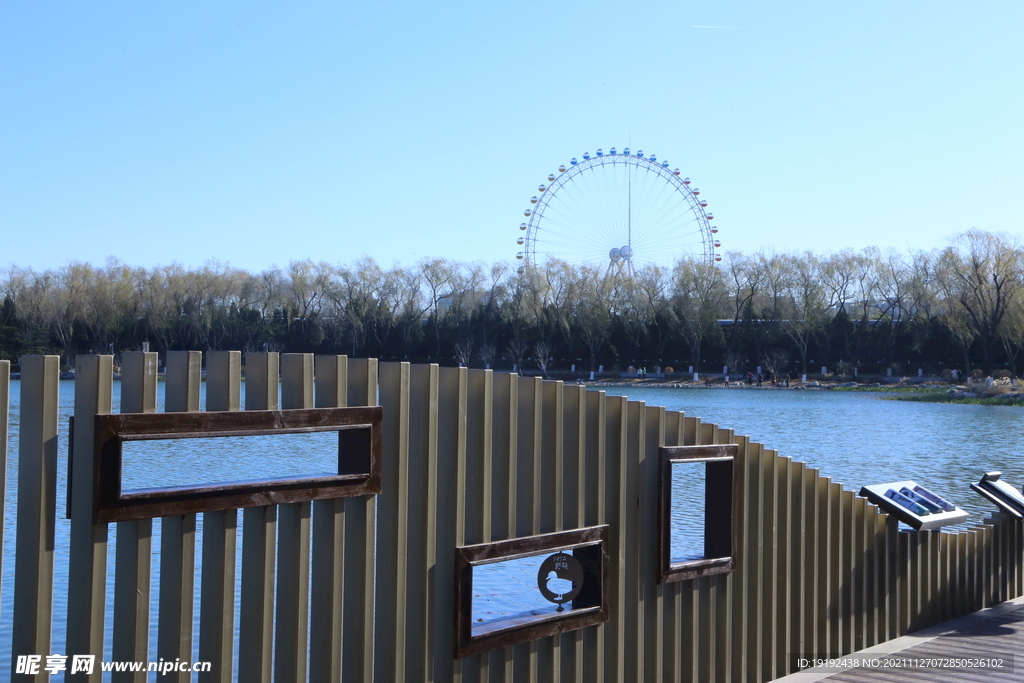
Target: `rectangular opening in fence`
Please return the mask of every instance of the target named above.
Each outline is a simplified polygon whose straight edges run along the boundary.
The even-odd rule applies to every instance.
[[[380,493],[381,408],[375,407],[310,409],[304,410],[96,415],[95,422],[94,516],[96,523],[291,502]],[[264,468],[267,448],[292,450],[299,459],[304,448],[327,445],[323,438],[333,439],[332,471],[308,475],[309,469],[322,469],[315,465],[295,465],[290,474]],[[166,458],[168,468],[191,473],[191,481],[157,487],[125,476],[124,460],[131,457]],[[243,479],[210,483],[209,468],[203,468],[201,459],[242,462]],[[177,448],[178,455],[172,455],[173,444],[203,438],[205,454],[192,463],[181,462],[181,453],[189,450]]]
[[[735,567],[734,539],[738,537],[737,525],[739,496],[735,460],[739,448],[735,445],[660,447],[659,528],[659,583],[665,583],[732,571]]]
[[[321,432],[222,437],[214,439],[125,440],[122,450],[122,492],[129,493],[142,489],[220,484],[252,479],[255,472],[263,479],[282,479],[298,477],[332,476],[338,472],[338,436],[335,431]]]
[[[608,526],[593,527],[457,548],[456,579],[456,631],[455,654],[458,658],[604,622],[608,619],[606,580]]]

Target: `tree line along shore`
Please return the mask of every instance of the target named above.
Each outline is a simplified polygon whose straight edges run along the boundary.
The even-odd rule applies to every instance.
[[[101,267],[75,261],[52,271],[14,265],[0,270],[0,358],[15,360],[25,354],[54,353],[70,364],[77,353],[115,353],[141,349],[309,352],[548,373],[557,370],[624,372],[630,367],[667,372],[755,372],[802,375],[826,371],[841,374],[950,376],[954,370],[969,376],[1016,377],[1024,341],[1024,248],[1006,234],[972,230],[950,239],[946,246],[928,251],[845,250],[832,253],[728,253],[720,264],[685,257],[672,268],[641,267],[632,278],[606,277],[604,267],[553,260],[521,269],[505,262],[491,265],[435,259],[387,268],[366,257],[348,265],[303,260],[253,273],[216,261],[194,268],[176,264],[145,268],[110,259]]]

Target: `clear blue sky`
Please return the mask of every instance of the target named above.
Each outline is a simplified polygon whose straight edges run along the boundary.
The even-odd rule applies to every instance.
[[[133,265],[198,264],[213,258],[254,270],[303,258],[349,263],[366,254],[386,265],[428,257],[513,262],[523,209],[548,173],[586,151],[629,144],[668,159],[699,185],[716,217],[724,250],[830,251],[846,247],[930,249],[971,226],[1021,235],[1024,212],[1024,3],[1016,2],[632,2],[304,2],[300,3],[92,2],[7,0],[0,9],[0,264],[52,268],[74,259],[99,263],[112,254]]]

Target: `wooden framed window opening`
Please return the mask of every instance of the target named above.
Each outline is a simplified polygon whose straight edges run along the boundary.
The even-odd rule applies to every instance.
[[[456,548],[455,635],[455,657],[460,658],[606,622],[608,618],[608,525],[590,527]],[[571,552],[583,568],[584,580],[582,589],[572,601],[572,608],[562,613],[539,616],[524,623],[474,636],[472,630],[473,568],[483,565],[557,552]]]
[[[736,565],[735,541],[738,537],[738,515],[739,490],[735,464],[739,446],[733,444],[708,446],[676,446],[659,448],[660,468],[659,506],[658,583],[664,583],[685,580],[733,571]],[[672,560],[672,511],[673,467],[677,465],[705,468],[703,499],[704,507],[703,532],[703,556],[697,559]]]
[[[216,412],[103,414],[95,416],[95,449],[93,482],[94,522],[100,523],[275,504],[375,494],[381,492],[381,407],[368,407]],[[123,443],[130,441],[288,434],[332,431],[338,433],[338,460],[337,473],[193,485],[122,490]]]

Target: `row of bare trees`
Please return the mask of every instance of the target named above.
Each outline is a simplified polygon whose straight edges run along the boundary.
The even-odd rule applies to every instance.
[[[842,363],[869,370],[907,363],[992,368],[1009,363],[1014,373],[1024,340],[1024,276],[1021,246],[1006,235],[971,230],[937,251],[883,253],[874,248],[821,255],[810,253],[732,253],[718,266],[684,258],[673,269],[641,268],[634,278],[606,278],[601,267],[553,261],[520,273],[513,267],[428,259],[408,267],[383,268],[369,257],[347,265],[299,261],[253,274],[215,261],[196,269],[174,265],[139,269],[111,258],[102,268],[77,262],[46,272],[15,266],[0,272],[0,356],[12,358],[24,353],[59,352],[68,362],[75,353],[132,350],[147,343],[164,352],[173,349],[222,349],[306,351],[521,368],[623,366],[726,365],[738,372],[760,365],[776,371]]]

